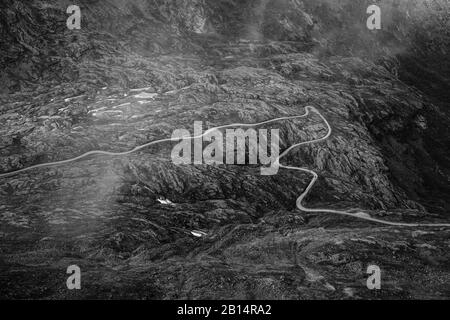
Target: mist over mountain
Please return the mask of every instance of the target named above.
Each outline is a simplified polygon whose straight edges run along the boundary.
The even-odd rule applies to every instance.
[[[0,298],[133,298],[168,299],[449,298],[450,229],[389,226],[327,213],[307,213],[297,209],[296,200],[309,185],[312,175],[284,169],[274,176],[261,176],[257,165],[175,165],[170,158],[173,142],[155,145],[124,156],[90,156],[68,164],[39,168],[2,177],[6,173],[41,164],[74,158],[90,151],[125,152],[155,140],[169,138],[176,129],[192,130],[194,121],[201,121],[209,128],[232,123],[252,123],[303,114],[305,106],[314,106],[333,128],[328,140],[294,149],[282,162],[316,171],[319,178],[305,200],[307,207],[353,211],[360,210],[377,219],[408,223],[450,223],[450,58],[450,4],[444,0],[140,0],[76,1],[81,10],[81,30],[71,30],[66,26],[68,1],[34,0],[30,1],[3,0],[0,4]],[[280,152],[299,142],[321,138],[327,131],[322,119],[313,112],[308,117],[272,123],[262,128],[280,130]],[[65,286],[68,265],[79,265],[83,273],[83,291],[68,291]],[[383,273],[383,292],[366,289],[366,266],[379,265]],[[374,3],[381,8],[381,30],[367,29],[368,7]]]

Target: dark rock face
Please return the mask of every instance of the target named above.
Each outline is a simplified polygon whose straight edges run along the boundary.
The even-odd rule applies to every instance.
[[[230,123],[254,123],[279,117],[303,114],[305,105],[315,106],[334,128],[329,140],[295,149],[282,163],[314,169],[320,177],[307,199],[307,207],[352,210],[362,208],[378,219],[415,223],[449,223],[450,200],[448,67],[450,6],[444,1],[382,1],[383,29],[372,33],[365,26],[368,0],[330,0],[192,1],[184,0],[128,1],[78,1],[82,14],[82,30],[67,30],[67,1],[3,1],[0,5],[0,174],[43,163],[68,159],[92,150],[123,152],[152,141],[169,137],[176,128],[192,129],[194,121],[203,121],[208,128]],[[151,146],[126,156],[90,156],[68,164],[36,169],[0,178],[0,298],[27,298],[268,299],[449,298],[450,228],[389,227],[326,213],[309,214],[296,210],[295,201],[312,180],[309,174],[282,169],[276,176],[261,176],[256,165],[174,165],[170,158],[173,142]],[[263,129],[280,128],[281,151],[300,141],[315,140],[327,132],[323,122],[315,113],[305,118],[265,125]],[[382,292],[366,289],[367,265],[379,265],[383,272]],[[82,269],[82,291],[69,291],[66,287],[66,268],[74,263]],[[159,203],[158,199],[170,199],[170,204]],[[203,232],[198,238],[191,231]]]

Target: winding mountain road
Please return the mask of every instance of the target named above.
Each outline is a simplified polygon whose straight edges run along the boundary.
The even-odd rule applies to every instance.
[[[307,106],[305,109],[307,114],[312,111],[318,114],[324,122],[328,129],[328,133],[321,138],[292,145],[281,154],[275,162],[278,163],[281,168],[306,172],[312,175],[313,178],[305,190],[297,199],[296,204],[298,209],[305,212],[314,213],[329,213],[347,216],[382,224],[392,226],[415,227],[450,227],[450,224],[429,224],[392,222],[380,219],[370,217],[368,214],[361,211],[353,213],[346,211],[319,208],[313,209],[304,207],[302,203],[305,198],[313,187],[319,177],[316,172],[305,168],[286,166],[279,163],[279,161],[295,148],[305,145],[323,141],[329,138],[332,133],[332,128],[324,116],[315,108],[311,106]]]
[[[309,193],[318,179],[318,174],[311,170],[299,167],[287,166],[280,164],[280,160],[286,156],[291,151],[295,148],[305,145],[321,142],[326,140],[332,135],[332,129],[329,123],[323,115],[314,107],[306,105],[304,114],[296,116],[290,116],[277,118],[257,123],[250,124],[242,123],[236,123],[210,128],[201,135],[185,137],[181,139],[197,139],[205,136],[213,131],[233,127],[253,127],[285,120],[289,120],[307,117],[312,112],[316,113],[324,122],[328,129],[327,134],[320,138],[295,144],[291,146],[278,156],[274,163],[281,168],[309,173],[313,178],[303,193],[297,198],[296,205],[299,210],[311,213],[328,213],[351,217],[390,226],[409,227],[450,227],[450,224],[433,224],[411,223],[392,222],[375,218],[364,212],[352,212],[322,208],[315,208],[313,209],[304,207],[302,203],[304,199]],[[35,169],[62,165],[71,163],[82,159],[92,155],[121,156],[125,156],[139,151],[153,145],[161,143],[180,140],[180,138],[167,138],[150,142],[137,147],[129,151],[123,152],[110,152],[98,150],[91,151],[70,159],[34,165],[26,168],[6,173],[0,174],[0,178],[5,178]]]

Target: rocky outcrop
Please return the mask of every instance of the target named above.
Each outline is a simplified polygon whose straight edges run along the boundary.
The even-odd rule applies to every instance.
[[[170,137],[174,129],[192,129],[194,121],[203,121],[208,128],[234,122],[253,123],[284,116],[303,114],[305,105],[314,105],[332,125],[333,134],[327,141],[295,149],[282,163],[314,169],[320,178],[306,200],[306,206],[353,210],[360,207],[375,217],[403,222],[442,222],[448,220],[448,111],[448,104],[432,92],[442,92],[442,85],[433,89],[428,79],[445,79],[445,69],[436,72],[434,64],[448,46],[445,37],[436,26],[420,25],[429,14],[444,15],[445,10],[393,1],[382,2],[390,11],[384,31],[370,33],[365,27],[367,1],[180,1],[80,1],[84,21],[81,31],[68,31],[65,26],[65,3],[58,1],[32,1],[28,3],[6,0],[0,6],[0,63],[5,70],[0,77],[0,174],[37,164],[67,159],[92,150],[123,152],[154,140]],[[242,298],[289,299],[314,298],[445,298],[448,281],[448,230],[442,229],[383,227],[348,218],[322,214],[307,214],[296,210],[295,201],[311,180],[309,175],[284,169],[276,176],[260,177],[258,165],[174,166],[169,157],[174,143],[161,143],[124,157],[91,156],[66,165],[48,167],[0,178],[0,298]],[[280,128],[281,148],[323,136],[327,129],[319,116],[312,114],[306,118],[279,122],[263,128]],[[375,294],[365,288],[365,270],[369,264],[381,265],[386,281],[382,294]],[[65,268],[73,263],[81,266],[86,289],[79,293],[65,291]],[[405,49],[416,63],[430,53],[430,78],[418,83],[410,63],[405,66]],[[430,29],[437,31],[421,42],[416,39]],[[435,41],[438,45],[433,50],[424,44]],[[407,282],[413,276],[418,284]]]

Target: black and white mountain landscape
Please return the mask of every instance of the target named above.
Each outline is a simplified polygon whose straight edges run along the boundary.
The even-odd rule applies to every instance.
[[[0,299],[272,299],[276,300],[331,299],[450,299],[450,2],[444,0],[0,0]],[[255,129],[279,129],[280,167],[275,175],[261,175],[260,164],[176,164],[170,156],[177,142],[170,140],[175,129],[192,131],[195,122],[202,121],[204,130],[231,124],[252,124]],[[81,287],[70,291],[68,266],[77,266],[81,273]],[[368,28],[371,4],[380,8],[381,28]],[[75,5],[80,9],[80,29],[70,27],[68,7]],[[370,288],[367,270],[374,266],[382,272],[378,288]]]

